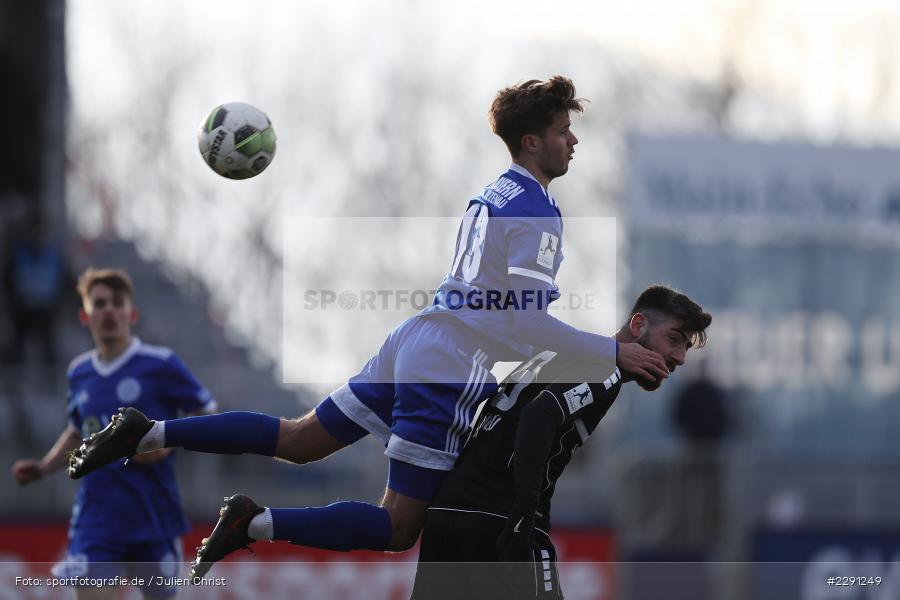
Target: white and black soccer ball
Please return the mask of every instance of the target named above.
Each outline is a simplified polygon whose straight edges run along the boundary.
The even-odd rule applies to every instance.
[[[266,114],[252,105],[238,102],[221,104],[212,110],[202,124],[198,133],[199,148],[203,159],[214,172],[231,179],[246,179],[257,175],[267,168],[275,155],[276,145],[276,136],[271,122]]]

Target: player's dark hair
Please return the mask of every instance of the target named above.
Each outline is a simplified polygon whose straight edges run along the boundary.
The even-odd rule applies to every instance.
[[[99,269],[93,267],[89,267],[79,276],[76,289],[82,300],[82,305],[86,308],[91,289],[98,284],[102,284],[108,286],[116,295],[123,294],[134,300],[134,286],[129,276],[124,270],[120,269],[107,268]]]
[[[629,319],[637,313],[642,313],[652,322],[660,317],[673,318],[681,322],[682,327],[695,348],[699,348],[705,346],[707,340],[706,329],[710,324],[712,319],[711,315],[703,310],[701,306],[682,293],[665,285],[657,284],[648,287],[639,295],[629,315]]]
[[[488,113],[491,130],[503,140],[513,157],[517,156],[522,150],[522,137],[527,134],[543,135],[552,123],[555,116],[560,112],[583,111],[583,99],[575,98],[575,88],[571,79],[559,75],[551,77],[548,81],[532,80],[499,90]]]

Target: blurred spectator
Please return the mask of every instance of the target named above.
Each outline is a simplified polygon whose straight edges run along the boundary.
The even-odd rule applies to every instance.
[[[4,253],[2,268],[3,287],[11,321],[11,338],[3,357],[6,364],[19,365],[26,363],[28,340],[32,338],[38,343],[40,363],[55,367],[58,359],[56,332],[58,315],[70,294],[74,281],[63,248],[50,236],[46,224],[39,214],[32,214],[27,223],[24,233],[14,237]]]
[[[673,419],[677,431],[688,444],[709,447],[718,446],[732,431],[731,416],[727,402],[725,389],[708,377],[705,360],[698,363],[699,375],[682,388],[674,399]]]
[[[680,480],[685,492],[679,495],[683,503],[681,509],[683,529],[678,534],[679,540],[683,545],[709,548],[720,539],[722,531],[722,466],[721,447],[733,431],[734,426],[728,394],[723,388],[709,377],[706,360],[698,362],[699,373],[676,394],[673,401],[672,420],[676,431],[685,444]]]

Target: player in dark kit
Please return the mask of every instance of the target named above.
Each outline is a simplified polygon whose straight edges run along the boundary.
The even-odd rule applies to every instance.
[[[499,391],[484,404],[469,439],[451,474],[446,478],[427,512],[413,597],[417,600],[439,598],[562,598],[555,564],[556,554],[549,536],[551,499],[556,485],[574,451],[586,441],[613,403],[624,382],[634,381],[647,390],[658,389],[660,381],[653,382],[618,369],[602,382],[596,380],[596,364],[545,350],[519,366],[501,385]],[[632,308],[628,321],[615,336],[620,343],[637,342],[663,355],[671,372],[684,362],[688,348],[704,346],[711,316],[685,295],[658,284],[643,291]]]

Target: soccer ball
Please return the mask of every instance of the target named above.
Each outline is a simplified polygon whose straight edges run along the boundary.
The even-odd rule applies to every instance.
[[[231,179],[245,179],[258,175],[272,162],[276,148],[276,136],[270,120],[264,112],[249,104],[236,102],[216,106],[202,123],[198,135],[199,148],[204,161],[218,174]]]

